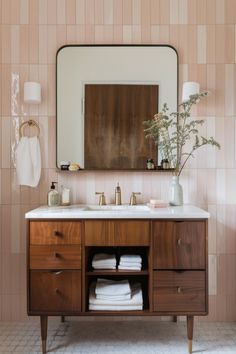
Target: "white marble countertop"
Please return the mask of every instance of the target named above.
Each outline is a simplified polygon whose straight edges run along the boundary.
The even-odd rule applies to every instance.
[[[208,219],[211,215],[204,210],[191,205],[177,206],[171,206],[164,208],[150,208],[145,205],[130,206],[128,205],[117,206],[109,205],[100,207],[95,205],[72,205],[66,207],[62,206],[56,207],[51,207],[43,206],[28,212],[24,215],[26,219]]]

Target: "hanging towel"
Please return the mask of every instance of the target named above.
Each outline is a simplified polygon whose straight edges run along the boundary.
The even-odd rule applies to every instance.
[[[20,141],[16,149],[16,169],[18,184],[32,187],[36,187],[39,183],[41,172],[41,157],[39,141],[38,137],[29,137],[23,136]]]
[[[105,295],[111,295],[115,294],[117,295],[130,294],[131,292],[131,290],[130,285],[128,280],[115,281],[106,279],[97,279],[97,281],[95,291],[96,294]]]

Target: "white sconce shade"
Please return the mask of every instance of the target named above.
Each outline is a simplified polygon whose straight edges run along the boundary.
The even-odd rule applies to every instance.
[[[25,82],[24,85],[24,102],[31,104],[39,104],[41,101],[41,87],[40,83],[34,82]]]
[[[182,102],[184,102],[188,101],[190,96],[193,95],[198,94],[200,91],[200,84],[196,82],[186,82],[183,84],[182,93]]]

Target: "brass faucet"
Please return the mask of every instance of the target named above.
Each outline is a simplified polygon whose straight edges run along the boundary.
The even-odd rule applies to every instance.
[[[99,200],[98,204],[101,205],[106,205],[106,201],[105,197],[104,192],[95,192],[96,195],[99,195]]]
[[[121,202],[121,189],[119,185],[119,183],[117,183],[117,185],[115,189],[115,205],[119,205],[123,204]]]
[[[130,199],[130,205],[137,205],[137,202],[136,195],[140,195],[142,193],[138,192],[132,192]]]

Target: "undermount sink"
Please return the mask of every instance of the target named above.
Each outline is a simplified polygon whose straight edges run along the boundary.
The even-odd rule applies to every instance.
[[[110,211],[108,212],[112,211],[117,212],[117,211],[126,212],[132,211],[133,212],[138,211],[136,212],[150,211],[149,207],[145,205],[88,205],[86,209],[88,211],[104,211],[102,212]]]

